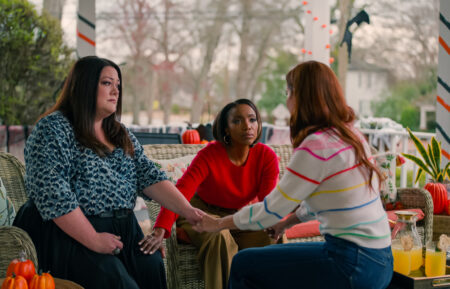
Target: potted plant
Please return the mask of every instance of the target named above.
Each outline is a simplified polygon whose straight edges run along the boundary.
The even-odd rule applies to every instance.
[[[433,136],[426,149],[418,138],[413,134],[408,127],[408,132],[415,145],[416,149],[420,153],[421,159],[411,154],[401,154],[406,158],[414,162],[419,168],[414,183],[418,181],[423,174],[429,175],[431,181],[426,184],[424,188],[430,192],[433,200],[434,210],[434,214],[439,214],[446,210],[448,205],[447,189],[444,183],[450,176],[450,163],[447,163],[443,168],[441,165],[441,144]]]

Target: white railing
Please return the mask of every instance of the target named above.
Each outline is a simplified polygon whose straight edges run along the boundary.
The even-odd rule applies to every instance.
[[[376,146],[379,151],[382,152],[388,148],[390,152],[399,153],[407,153],[419,156],[419,154],[409,136],[408,131],[395,131],[371,129],[360,129],[361,132],[368,136],[368,140],[371,145]],[[400,183],[397,187],[419,187],[418,183],[414,184],[413,182],[418,170],[418,166],[411,161],[407,160],[405,164],[401,166]],[[416,132],[412,133],[421,140],[425,147],[435,135],[434,133]],[[411,183],[407,183],[407,171],[411,169],[413,172],[413,177]]]

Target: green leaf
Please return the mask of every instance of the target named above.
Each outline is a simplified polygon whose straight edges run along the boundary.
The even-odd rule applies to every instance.
[[[416,177],[414,183],[417,183],[420,179],[420,178],[424,171],[423,172],[422,168],[419,168],[418,173],[417,171]]]
[[[441,149],[440,142],[437,141],[435,137],[432,137],[431,142],[431,146],[433,154],[433,158],[435,162],[436,168],[437,171],[441,171],[440,165],[441,163]]]
[[[428,145],[427,150],[428,150],[428,154],[430,158],[432,165],[430,168],[431,169],[433,173],[432,177],[435,181],[439,172],[436,168],[435,158],[433,153],[432,146],[430,145]]]
[[[445,171],[447,175],[447,179],[448,177],[450,180],[450,162],[447,162],[447,163],[444,169],[444,173]]]
[[[403,156],[408,159],[412,161],[417,165],[418,165],[420,169],[421,169],[425,172],[431,175],[432,176],[434,176],[432,171],[430,171],[429,166],[426,165],[422,160],[417,157],[413,155],[402,153]]]
[[[432,165],[428,155],[425,149],[425,148],[419,139],[413,134],[409,128],[407,128],[409,134],[414,143],[416,148],[426,163],[431,167]]]

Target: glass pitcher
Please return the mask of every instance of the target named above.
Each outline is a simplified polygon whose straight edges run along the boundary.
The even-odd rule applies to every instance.
[[[404,275],[408,275],[413,271],[418,270],[423,264],[423,248],[421,239],[417,231],[416,225],[417,213],[410,211],[396,211],[395,213],[398,217],[391,234],[392,242],[392,249],[394,261],[394,271],[395,271]]]

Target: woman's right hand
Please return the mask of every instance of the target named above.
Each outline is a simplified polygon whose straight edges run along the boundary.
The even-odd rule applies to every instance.
[[[97,253],[114,255],[114,252],[117,248],[121,250],[123,249],[123,243],[120,241],[121,237],[110,233],[103,232],[101,233],[97,233],[94,248],[89,248]]]

